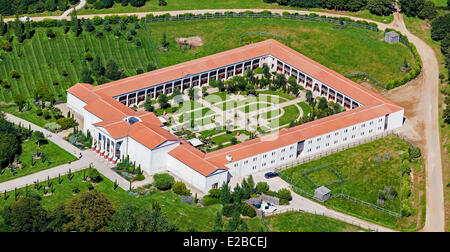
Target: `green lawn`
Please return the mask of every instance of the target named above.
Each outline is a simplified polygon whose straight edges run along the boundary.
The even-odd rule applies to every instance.
[[[232,138],[236,136],[238,132],[241,134],[250,135],[250,133],[248,131],[244,130],[238,130],[234,131],[230,134],[222,134],[218,136],[213,137],[212,139],[214,143],[215,144],[217,145],[221,143],[223,144],[224,143],[231,141]]]
[[[281,113],[281,109],[275,109],[277,110],[273,110],[266,112],[268,113],[263,113],[259,115],[260,117],[265,119],[269,119],[279,116]],[[259,116],[257,115],[253,117],[255,117],[255,118]]]
[[[306,9],[280,5],[275,3],[271,4],[260,0],[234,0],[220,1],[198,0],[167,0],[167,6],[159,6],[157,1],[149,1],[142,7],[137,8],[130,5],[124,7],[119,3],[115,3],[113,8],[97,10],[88,5],[89,9],[84,8],[78,11],[78,15],[91,14],[127,13],[138,12],[169,11],[174,10],[189,10],[212,9],[287,9],[304,10]],[[393,19],[392,15],[384,17],[385,16],[377,16],[371,13],[367,10],[363,10],[358,12],[338,11],[334,11],[317,8],[313,8],[309,11],[322,12],[331,12],[346,15],[370,19],[385,23],[390,23]],[[440,2],[444,0],[436,0]]]
[[[294,181],[299,188],[309,193],[314,194],[315,186],[307,180],[303,173],[324,165],[329,165],[344,179],[343,183],[336,184],[329,187],[333,194],[342,193],[366,202],[377,205],[378,192],[386,186],[393,187],[400,194],[401,173],[400,166],[401,159],[399,151],[408,151],[408,143],[396,137],[390,136],[369,143],[345,150],[286,170],[282,172]],[[415,228],[416,223],[417,213],[408,218],[397,218],[384,213],[344,199],[333,198],[325,203],[329,206],[351,214],[355,214],[367,219],[373,220],[382,224],[399,228]],[[334,174],[330,172],[314,174],[315,172],[307,175],[312,179],[320,182],[333,181],[339,181]],[[399,196],[392,200],[386,200],[385,204],[381,207],[394,212],[400,213],[400,198]],[[412,162],[412,166],[422,167],[422,159]],[[419,197],[413,196],[415,209],[418,209],[418,205]],[[374,161],[376,157],[381,157],[382,162],[380,163]],[[414,175],[416,177],[421,176],[419,168]],[[390,154],[390,160],[385,154]],[[417,183],[414,188],[419,189]],[[318,178],[318,175],[323,177]]]
[[[284,114],[280,117],[275,120],[270,121],[269,125],[271,128],[275,128],[286,125],[293,121],[297,120],[300,115],[300,112],[297,106],[295,105],[292,105],[281,108],[284,110]]]
[[[303,112],[304,117],[305,116],[308,115],[311,111],[312,110],[311,107],[312,106],[310,106],[304,102],[301,102],[297,104],[302,108]]]
[[[68,163],[68,161],[76,161],[77,159],[71,154],[67,152],[49,140],[47,144],[40,145],[40,151],[44,153],[47,158],[44,163],[43,160],[34,160],[35,164],[32,167],[31,159],[31,155],[36,152],[37,146],[35,142],[30,140],[22,143],[22,152],[18,158],[23,162],[24,166],[23,169],[17,169],[14,174],[9,170],[4,170],[4,173],[0,177],[0,182],[2,182],[34,173],[64,164]]]
[[[265,219],[267,224],[272,231],[277,232],[352,232],[365,231],[358,227],[342,222],[329,218],[317,215],[307,213],[293,212],[283,214],[269,217]]]
[[[28,111],[18,112],[18,106],[14,105],[6,105],[4,106],[0,105],[0,110],[18,117],[34,124],[43,128],[45,128],[45,124],[56,121],[53,117],[47,120],[45,120],[43,116],[38,116],[36,113],[37,110],[35,106],[30,110]]]
[[[249,105],[239,108],[239,110],[245,113],[253,112],[254,111],[263,109],[271,106],[271,104],[267,103],[257,103]]]

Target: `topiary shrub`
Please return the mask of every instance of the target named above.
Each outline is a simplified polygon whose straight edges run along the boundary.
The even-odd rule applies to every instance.
[[[265,193],[269,190],[269,185],[265,182],[258,182],[256,186],[256,192],[260,194]]]
[[[177,182],[173,184],[172,189],[175,194],[186,196],[190,196],[190,191],[183,182]]]
[[[212,189],[210,190],[208,195],[212,198],[216,198],[219,199],[220,197],[220,191],[221,193],[220,189],[216,188],[217,189]]]
[[[154,183],[156,187],[160,190],[167,190],[171,188],[174,183],[174,178],[168,174],[162,173],[164,174],[155,174],[154,177],[155,182]]]
[[[138,174],[135,178],[137,181],[141,181],[145,180],[145,176],[143,174]]]

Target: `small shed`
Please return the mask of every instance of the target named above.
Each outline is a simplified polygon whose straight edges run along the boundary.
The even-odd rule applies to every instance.
[[[389,32],[388,31],[385,35],[385,40],[387,43],[394,44],[399,42],[400,40],[400,36],[397,32],[393,31]]]
[[[189,143],[195,147],[201,146],[203,145],[203,141],[202,143],[199,139],[195,138],[194,139],[190,139],[189,142]]]
[[[324,202],[328,200],[331,196],[331,190],[330,190],[326,187],[325,186],[321,186],[315,190],[314,198],[319,201],[322,202]]]

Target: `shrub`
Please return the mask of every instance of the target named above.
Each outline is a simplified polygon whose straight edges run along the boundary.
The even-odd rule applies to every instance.
[[[167,190],[171,188],[174,183],[174,178],[168,174],[155,174],[154,177],[155,182],[155,186],[160,190]]]
[[[256,211],[253,207],[248,204],[243,204],[241,208],[241,214],[245,216],[251,217],[255,217],[256,215]]]
[[[21,77],[20,73],[16,70],[14,69],[10,71],[10,74],[12,78],[17,79]]]
[[[258,192],[260,194],[265,193],[269,191],[269,185],[265,182],[258,182],[256,186],[256,192]]]
[[[61,125],[59,125],[59,124],[55,122],[53,122],[45,124],[45,128],[53,132],[57,130],[60,130],[61,129]]]
[[[185,184],[182,182],[177,182],[173,184],[172,188],[173,192],[179,195],[190,196],[190,190],[187,189]]]
[[[88,174],[88,176],[92,182],[97,183],[102,181],[103,180],[99,172],[95,169],[91,169]]]
[[[280,198],[281,201],[284,200],[284,202],[289,201],[292,199],[291,192],[291,191],[285,188],[281,188],[283,189],[280,189],[277,193],[278,196],[276,197]]]
[[[236,209],[237,204],[225,204],[223,207],[222,211],[224,216],[229,217],[231,217],[233,213]]]
[[[202,200],[203,205],[208,206],[216,204],[220,204],[220,200],[218,198],[214,198],[209,195],[207,195],[203,197],[203,202]]]
[[[145,176],[143,174],[138,174],[135,178],[137,181],[141,181],[145,180]]]
[[[216,188],[217,189],[212,189],[210,190],[208,195],[213,198],[215,198],[219,199],[220,197],[220,191],[221,193],[220,189]]]
[[[74,118],[69,117],[67,118],[60,118],[55,122],[60,125],[63,130],[71,128],[77,125],[77,123]]]

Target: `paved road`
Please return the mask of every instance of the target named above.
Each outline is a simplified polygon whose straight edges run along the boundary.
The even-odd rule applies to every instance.
[[[60,17],[59,15],[59,19],[64,19],[68,17],[70,13],[71,13],[75,10],[78,10],[82,8],[86,5],[86,0],[80,0],[79,4],[73,8],[70,8],[64,12]],[[33,20],[35,20],[34,17]]]
[[[397,29],[407,36],[410,41],[415,45],[422,60],[423,64],[423,72],[424,78],[417,92],[422,93],[421,100],[416,103],[419,110],[421,120],[417,123],[419,128],[423,123],[425,134],[425,145],[423,148],[427,174],[427,208],[426,221],[424,231],[444,231],[444,225],[445,221],[444,214],[444,206],[441,157],[440,146],[438,120],[438,93],[439,85],[438,74],[439,72],[438,61],[434,52],[430,46],[423,41],[412,34],[407,30],[401,14],[395,13],[394,20],[391,24],[386,24],[366,19],[330,13],[275,9],[267,9],[273,13],[281,13],[286,12],[304,14],[314,13],[330,17],[348,17],[354,20],[361,20],[376,23],[379,29],[384,30],[387,28],[392,28]],[[117,15],[136,15],[144,18],[147,14],[160,15],[168,13],[173,16],[184,13],[203,14],[207,12],[211,13],[228,11],[241,12],[249,10],[255,12],[260,12],[266,9],[207,9],[209,10],[190,10],[132,13],[122,13]],[[80,15],[79,18],[92,18],[95,16],[106,16],[109,14],[100,14],[98,15]],[[37,17],[32,19],[38,21],[47,18],[58,19],[61,17]],[[5,19],[7,21],[14,19]]]
[[[27,128],[30,124],[32,130],[37,130],[43,132],[46,137],[49,134],[53,135],[48,139],[70,153],[77,157],[82,153],[82,158],[70,164],[66,164],[32,174],[5,182],[0,183],[0,191],[6,191],[14,190],[14,188],[19,188],[31,184],[39,179],[39,181],[46,180],[49,175],[52,178],[58,177],[59,174],[63,175],[68,173],[69,169],[73,172],[82,170],[88,168],[90,164],[95,168],[103,175],[111,181],[117,181],[118,185],[125,190],[128,190],[130,185],[128,181],[110,169],[114,167],[103,158],[99,157],[99,155],[93,151],[89,150],[81,151],[58,135],[52,133],[45,129],[10,114],[6,114],[6,118],[7,120],[16,124],[20,124]]]

